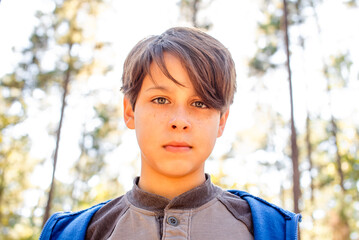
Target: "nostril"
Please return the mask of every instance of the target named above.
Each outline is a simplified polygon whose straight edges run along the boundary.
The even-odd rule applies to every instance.
[[[179,128],[179,129],[183,128],[181,129],[186,130],[190,127],[186,125],[185,126],[181,126],[177,127],[177,125],[173,124],[172,123],[171,128],[175,130],[175,129]]]

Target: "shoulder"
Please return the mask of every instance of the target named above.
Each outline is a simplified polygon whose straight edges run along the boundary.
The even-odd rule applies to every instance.
[[[301,215],[293,213],[289,211],[283,209],[258,197],[252,195],[246,192],[237,190],[229,190],[228,192],[245,200],[249,204],[251,211],[253,223],[254,232],[256,239],[272,239],[271,237],[278,239],[297,239],[298,229],[298,224],[301,220]],[[283,235],[283,238],[278,237]]]
[[[263,199],[252,195],[246,192],[237,190],[228,190],[228,192],[243,199],[247,201],[250,206],[252,212],[255,211],[259,210],[264,211],[269,214],[274,214],[272,215],[278,214],[284,218],[284,219],[289,220],[293,218],[296,214],[286,210],[279,207],[274,204],[270,203]]]
[[[49,218],[44,227],[42,231],[40,236],[40,240],[55,239],[81,239],[81,237],[85,236],[88,223],[89,223],[92,217],[101,207],[105,205],[108,201],[101,203],[84,210],[76,212],[59,212],[54,214]]]
[[[251,210],[249,204],[245,200],[238,196],[232,194],[226,191],[223,191],[218,197],[219,201],[222,202],[222,203],[235,218],[243,222],[247,227],[249,231],[253,234],[253,228]]]
[[[86,235],[86,239],[103,239],[101,238],[107,239],[110,235],[115,226],[118,221],[128,209],[129,205],[125,199],[126,194],[122,196],[117,198],[109,202],[102,207],[95,213],[88,226]]]

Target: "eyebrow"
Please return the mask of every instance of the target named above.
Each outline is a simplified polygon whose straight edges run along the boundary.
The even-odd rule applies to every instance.
[[[157,85],[156,86],[148,88],[146,91],[146,92],[152,90],[158,90],[166,92],[167,92],[171,91],[167,88],[163,86]]]

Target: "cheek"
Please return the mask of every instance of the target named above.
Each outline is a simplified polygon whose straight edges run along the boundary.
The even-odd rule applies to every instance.
[[[153,128],[153,125],[158,127],[160,123],[162,126],[166,118],[165,118],[167,114],[165,113],[167,112],[159,111],[147,111],[146,114],[143,115],[141,121],[146,125],[152,125]]]
[[[198,121],[196,125],[201,135],[202,134],[207,137],[203,137],[203,139],[208,141],[209,140],[217,137],[219,126],[219,119],[213,117],[208,119],[207,120],[207,121]]]
[[[166,113],[164,113],[157,111],[153,111],[149,110],[147,111],[143,111],[142,110],[140,114],[135,114],[135,124],[136,132],[140,132],[144,134],[146,134],[149,132],[153,132],[157,130],[155,129],[159,129],[164,126],[166,117]]]

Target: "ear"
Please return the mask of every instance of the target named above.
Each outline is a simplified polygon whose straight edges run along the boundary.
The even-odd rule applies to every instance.
[[[217,136],[217,138],[221,136],[222,136],[226,123],[229,113],[229,108],[221,115],[219,125]]]
[[[126,126],[130,129],[135,129],[134,116],[134,112],[132,108],[132,106],[127,96],[124,96],[123,103],[124,115],[124,119]]]

